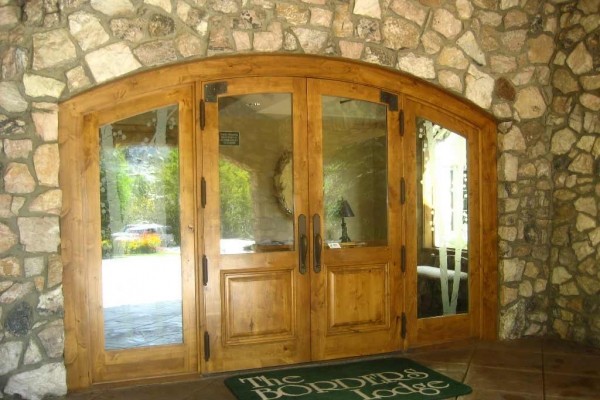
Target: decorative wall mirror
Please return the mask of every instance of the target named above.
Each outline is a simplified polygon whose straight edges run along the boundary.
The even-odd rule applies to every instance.
[[[293,173],[291,160],[292,156],[292,151],[285,151],[279,159],[275,168],[273,179],[273,183],[274,195],[281,211],[290,218],[293,217]]]

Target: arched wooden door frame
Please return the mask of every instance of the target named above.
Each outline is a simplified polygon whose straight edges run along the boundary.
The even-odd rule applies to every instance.
[[[83,152],[86,120],[94,113],[127,102],[172,88],[186,86],[193,88],[196,82],[235,78],[270,76],[327,79],[372,86],[397,94],[401,110],[407,99],[413,98],[432,107],[443,105],[445,112],[471,126],[478,136],[482,154],[479,175],[481,180],[480,191],[481,214],[478,232],[481,248],[485,249],[479,262],[481,274],[480,287],[479,339],[493,339],[497,337],[498,323],[497,222],[496,125],[493,117],[470,102],[447,92],[429,83],[400,72],[361,62],[317,56],[270,55],[239,55],[204,59],[142,72],[91,89],[62,102],[59,111],[60,183],[63,194],[63,210],[61,218],[61,248],[64,267],[65,317],[65,362],[67,369],[67,385],[70,390],[86,388],[92,384],[90,351],[89,322],[86,261],[90,246],[85,232],[89,227],[85,219],[87,206],[85,176],[86,164],[95,158]],[[193,107],[196,128],[199,122],[198,102]],[[199,238],[201,228],[197,220],[195,227]],[[193,132],[199,136],[197,127]]]

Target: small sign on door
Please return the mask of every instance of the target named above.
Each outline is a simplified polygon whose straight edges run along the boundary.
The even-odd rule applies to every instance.
[[[219,134],[219,144],[222,146],[239,146],[240,144],[240,132],[230,131],[220,131]]]

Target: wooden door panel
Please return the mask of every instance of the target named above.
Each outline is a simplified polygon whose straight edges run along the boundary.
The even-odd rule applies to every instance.
[[[293,78],[242,78],[219,83],[224,89],[216,99],[206,100],[206,126],[203,133],[203,154],[202,167],[206,181],[205,234],[205,253],[208,265],[206,284],[204,288],[206,344],[203,372],[211,372],[256,368],[309,361],[310,354],[310,310],[308,305],[310,296],[310,275],[300,272],[299,263],[300,250],[298,225],[299,215],[307,215],[307,196],[305,80]],[[220,248],[226,238],[243,238],[224,236],[222,203],[221,184],[220,165],[225,159],[245,168],[252,180],[250,188],[251,213],[255,213],[246,233],[255,242],[242,250],[224,251]],[[273,176],[283,153],[288,156],[292,166],[293,193],[286,199],[292,215],[287,216],[279,209],[273,191]],[[233,147],[224,145],[219,141],[220,131],[238,131],[240,141]],[[281,233],[282,220],[290,240],[286,242],[264,242],[265,235]],[[206,87],[204,81],[197,86],[199,93]],[[277,99],[286,98],[286,105]],[[268,239],[279,239],[269,235]]]
[[[186,355],[184,349],[171,346],[166,346],[161,348],[145,349],[138,349],[127,352],[119,351],[106,353],[101,362],[97,364],[95,372],[102,381],[118,381],[143,377],[164,376],[175,374],[179,374],[185,371],[190,372],[194,371],[194,365],[188,365],[186,361]]]
[[[313,361],[395,351],[401,349],[400,324],[403,299],[400,266],[400,249],[401,239],[400,176],[402,161],[400,157],[401,138],[398,134],[399,117],[398,110],[380,100],[388,96],[376,88],[340,82],[308,80],[308,100],[310,208],[313,224],[311,230],[313,256],[321,244],[322,256],[321,269],[311,268],[311,349]],[[339,201],[330,194],[337,191],[336,196],[353,204],[355,210],[347,216],[355,219],[346,221],[354,242],[348,243],[344,233],[345,225],[340,208],[338,214],[332,212],[332,202]],[[340,153],[338,148],[349,149],[348,154]],[[341,107],[353,107],[353,112],[345,111]],[[373,173],[372,180],[367,182],[369,172]],[[370,162],[383,159],[378,165]],[[341,226],[341,233],[332,233]],[[366,153],[373,157],[365,160]],[[315,256],[310,259],[315,264]]]
[[[296,314],[294,294],[295,278],[294,265],[290,268],[265,271],[261,270],[237,272],[233,271],[223,271],[221,279],[224,286],[223,297],[225,324],[225,345],[257,343],[292,339],[296,334],[295,327]]]
[[[460,314],[451,316],[423,319],[418,319],[416,330],[418,337],[418,346],[426,346],[439,343],[449,342],[476,337],[475,335],[476,331],[473,325],[473,319],[472,315],[466,314]]]
[[[327,297],[328,321],[328,335],[337,333],[367,331],[382,329],[388,329],[390,325],[389,282],[389,264],[367,264],[361,265],[329,266],[328,270]]]

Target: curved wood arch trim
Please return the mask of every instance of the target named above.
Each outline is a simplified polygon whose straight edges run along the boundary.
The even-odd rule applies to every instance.
[[[468,115],[470,120],[476,124],[482,125],[487,121],[494,121],[493,116],[468,100],[446,91],[430,83],[400,71],[358,61],[319,56],[305,55],[251,54],[215,57],[164,66],[156,69],[141,72],[98,86],[64,101],[61,105],[77,113],[85,113],[101,109],[127,99],[127,100],[169,87],[193,82],[256,76],[289,76],[309,78],[330,79],[363,84],[382,88],[423,100],[426,93],[429,104],[443,104],[446,109],[457,115]]]

